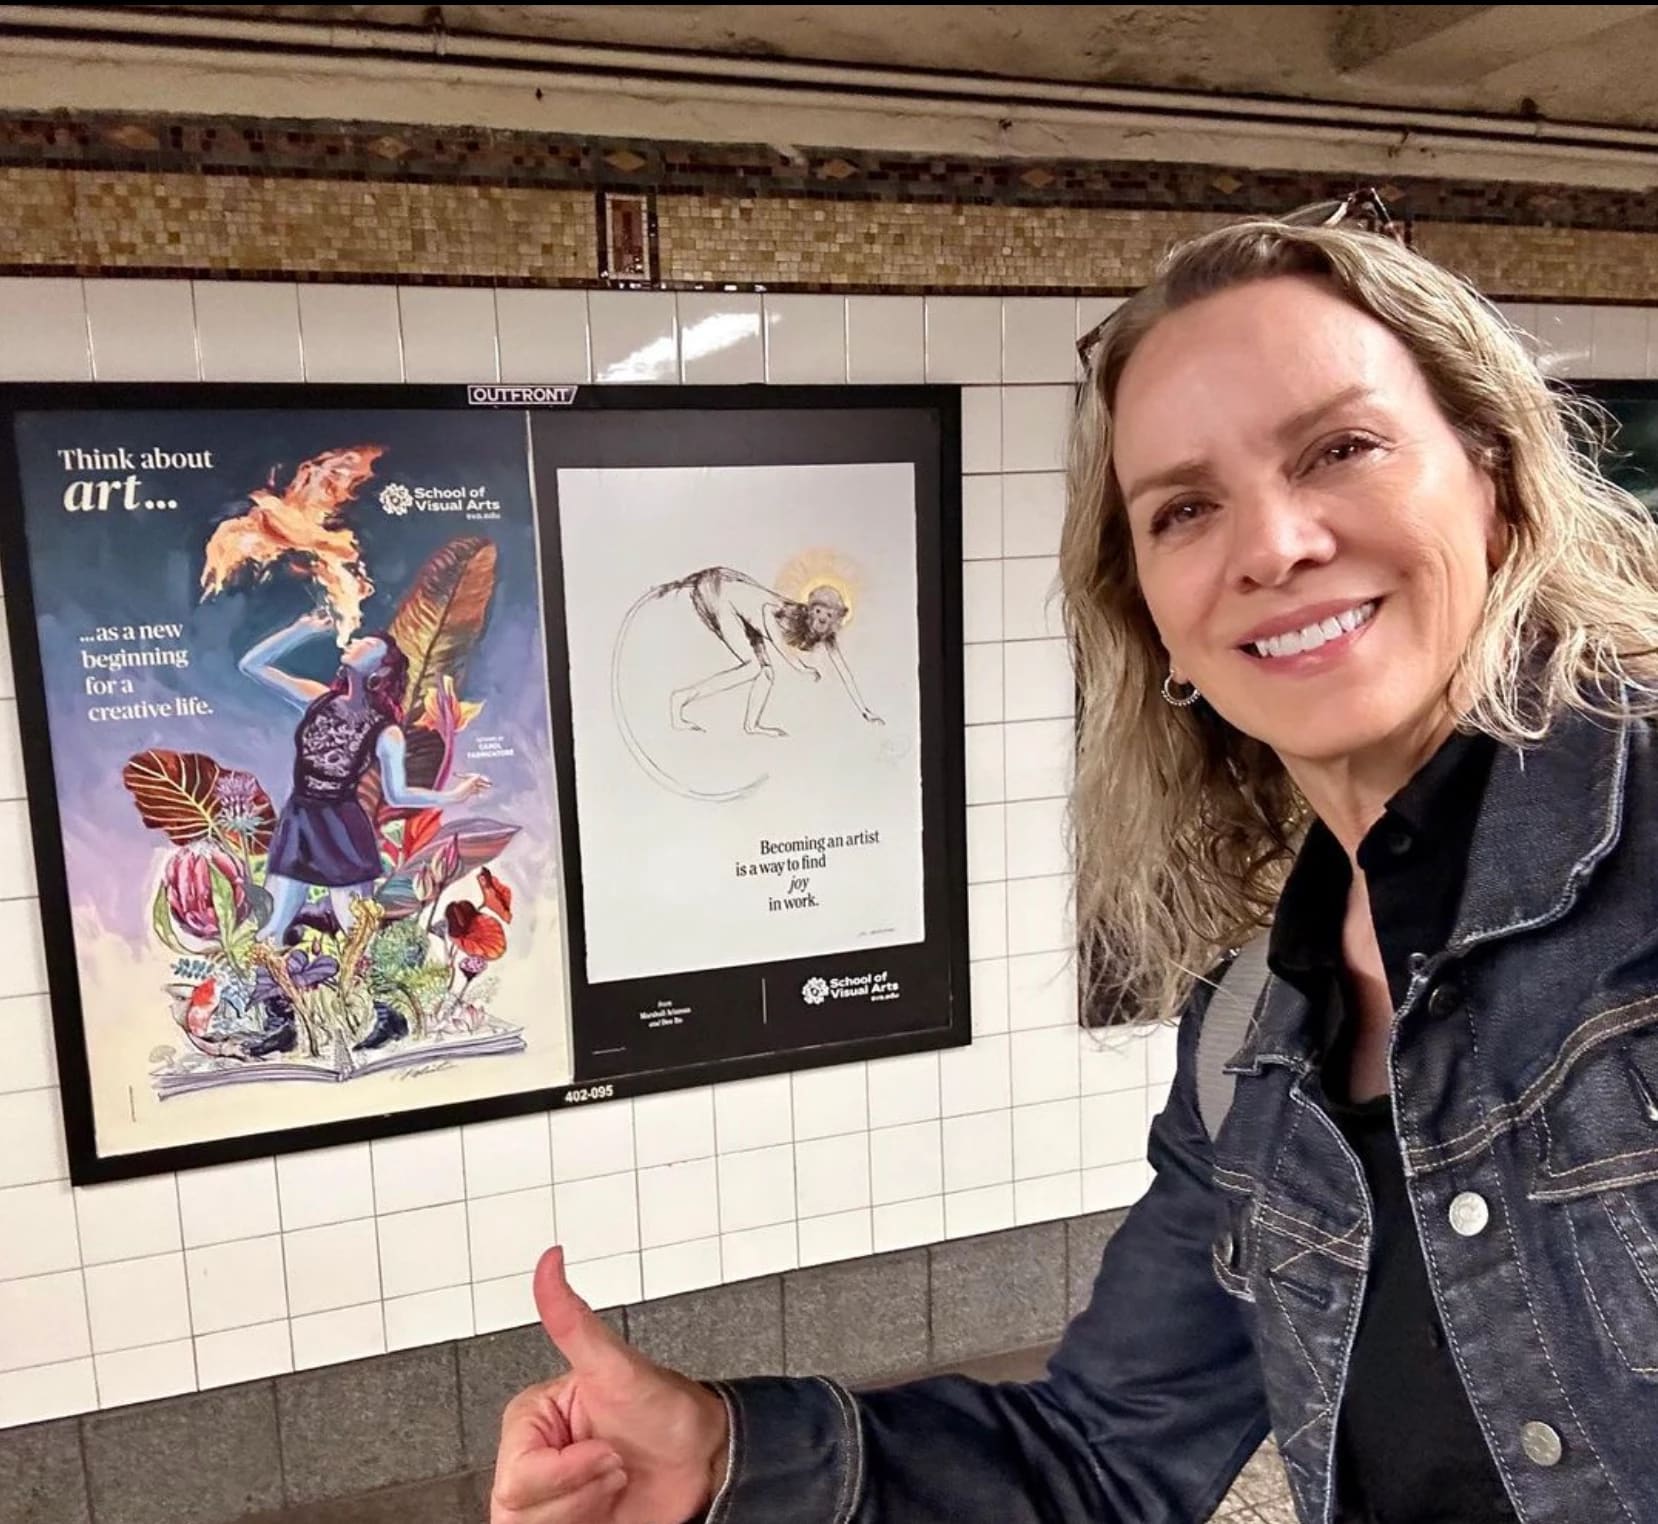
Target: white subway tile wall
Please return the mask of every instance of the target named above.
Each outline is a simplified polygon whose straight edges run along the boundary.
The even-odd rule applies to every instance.
[[[588,382],[592,374],[586,292],[511,288],[495,291],[498,359],[501,381],[517,383],[554,382]]]
[[[1075,696],[1052,593],[1063,510],[1062,449],[1076,337],[1115,304],[1107,299],[611,293],[57,279],[0,279],[0,379],[570,380],[806,384],[926,380],[963,386],[963,554],[971,983],[975,1042],[969,1049],[841,1066],[93,1188],[68,1187],[38,921],[32,907],[7,919],[0,967],[0,1426],[17,1425],[531,1322],[529,1270],[545,1241],[564,1242],[577,1289],[600,1306],[1131,1203],[1146,1188],[1145,1131],[1170,1085],[1174,1053],[1169,1031],[1087,1034],[1077,1030],[1063,821]],[[1517,305],[1506,310],[1559,375],[1658,375],[1658,323],[1647,309]],[[9,654],[0,647],[0,894],[32,896]]]

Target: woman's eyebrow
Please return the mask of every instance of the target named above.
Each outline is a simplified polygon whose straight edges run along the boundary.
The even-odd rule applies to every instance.
[[[1194,458],[1146,475],[1123,491],[1124,504],[1130,504],[1149,491],[1179,486],[1196,486],[1213,485],[1218,477],[1207,459]]]
[[[1372,388],[1364,383],[1355,383],[1308,407],[1299,410],[1274,428],[1274,437],[1280,444],[1285,443],[1304,432],[1326,415],[1355,402],[1369,399],[1373,394]]]
[[[1353,403],[1369,399],[1373,394],[1372,388],[1364,383],[1355,383],[1291,415],[1275,426],[1272,432],[1276,443],[1285,444],[1305,432],[1325,416]],[[1130,505],[1146,492],[1180,486],[1205,486],[1215,484],[1216,472],[1205,458],[1193,458],[1145,475],[1123,491],[1123,502]]]

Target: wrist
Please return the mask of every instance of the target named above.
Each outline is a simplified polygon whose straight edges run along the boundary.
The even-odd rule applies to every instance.
[[[730,1416],[726,1399],[715,1389],[705,1386],[702,1390],[703,1404],[707,1417],[704,1463],[704,1472],[707,1484],[706,1499],[703,1506],[705,1511],[719,1495],[727,1480],[730,1455]]]

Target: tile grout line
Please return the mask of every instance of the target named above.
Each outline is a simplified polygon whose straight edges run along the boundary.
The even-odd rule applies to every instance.
[[[193,1390],[199,1393],[202,1389],[200,1368],[193,1305],[189,1296],[188,1260],[185,1252],[182,1213],[182,1199],[176,1170],[169,1175],[174,1211],[174,1216],[179,1236],[179,1260],[185,1283],[185,1309],[190,1331],[189,1341],[192,1367]]]
[[[642,1197],[640,1191],[640,1180],[642,1172],[639,1155],[637,1110],[640,1097],[634,1097],[629,1104],[629,1123],[632,1146],[632,1172],[635,1217],[635,1244],[634,1255],[638,1272],[640,1295],[643,1299],[643,1251]]]
[[[270,1175],[277,1220],[277,1237],[279,1257],[282,1269],[282,1284],[284,1315],[283,1320],[287,1343],[290,1375],[294,1370],[296,1364],[293,1334],[293,1304],[288,1271],[286,1233],[281,1199],[280,1182],[276,1158],[270,1160]],[[286,1483],[284,1470],[284,1489]]]
[[[277,1215],[277,1236],[283,1276],[284,1318],[289,1354],[289,1374],[293,1374],[294,1358],[291,1309],[292,1305],[288,1282],[284,1222],[277,1162],[274,1157],[270,1160],[272,1185]],[[282,1417],[282,1407],[276,1377],[265,1377],[270,1389],[271,1413],[276,1443],[279,1487],[285,1504],[289,1502],[288,1459]]]
[[[717,1284],[726,1284],[724,1268],[724,1233],[721,1158],[719,1130],[719,1116],[714,1084],[709,1086],[709,1104],[714,1142],[714,1182],[715,1236],[714,1243],[718,1280]],[[640,1290],[644,1291],[642,1273]]]
[[[464,1239],[466,1251],[466,1292],[468,1337],[472,1336],[476,1328],[474,1260],[472,1250],[471,1199],[468,1192],[468,1176],[463,1129],[458,1124],[454,1130],[456,1138],[456,1147],[460,1157],[462,1194],[461,1199]]]
[[[385,1312],[386,1300],[384,1287],[383,1250],[380,1228],[381,1216],[378,1206],[378,1190],[372,1140],[361,1145],[365,1152],[369,1180],[371,1210],[375,1227],[375,1251],[381,1349],[380,1355],[388,1353],[389,1342]]]

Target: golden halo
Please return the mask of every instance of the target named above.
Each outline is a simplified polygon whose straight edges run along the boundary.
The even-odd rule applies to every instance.
[[[829,588],[839,596],[846,610],[840,625],[843,629],[852,622],[857,606],[861,580],[857,567],[849,558],[829,547],[814,547],[795,556],[780,569],[774,581],[776,590],[792,600],[803,604],[808,602],[814,592]]]

